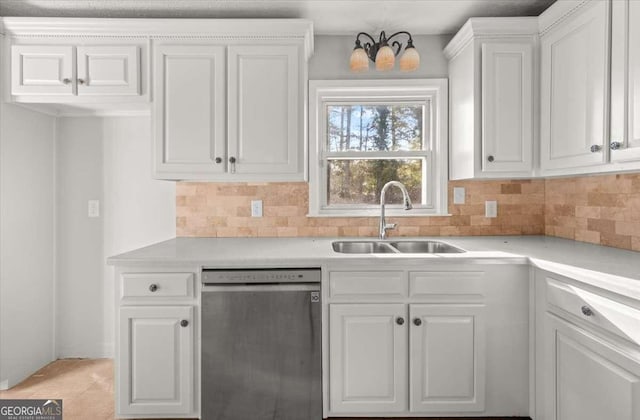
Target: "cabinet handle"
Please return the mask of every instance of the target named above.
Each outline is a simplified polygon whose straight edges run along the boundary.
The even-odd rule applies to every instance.
[[[232,156],[232,157],[229,158],[229,161],[231,165],[230,170],[231,173],[235,173],[235,168],[236,158]]]
[[[63,84],[67,85],[71,83],[71,79],[67,78],[65,78],[62,80]]]
[[[218,164],[222,163],[222,158],[220,157],[216,157],[215,159],[215,163]]]
[[[403,317],[397,317],[396,320],[397,325],[403,325],[405,321]]]
[[[617,150],[621,148],[622,147],[622,143],[620,142],[611,142],[610,145],[610,149],[613,150]]]
[[[149,290],[152,292],[156,292],[158,289],[158,285],[156,284],[152,284],[149,286]]]
[[[185,319],[181,320],[180,323],[181,327],[187,327],[189,325],[189,321]]]
[[[85,80],[81,78],[79,78],[78,81],[79,84],[82,85],[85,83]]]
[[[602,146],[598,145],[592,145],[590,148],[590,150],[592,153],[596,153],[601,151],[602,150]]]
[[[487,158],[488,161],[490,162],[494,162],[495,159],[493,155],[489,155]]]
[[[414,325],[418,326],[422,325],[422,320],[419,318],[414,318],[413,322],[414,324]]]
[[[588,317],[593,316],[594,314],[593,310],[589,307],[585,305],[581,307],[582,314]]]

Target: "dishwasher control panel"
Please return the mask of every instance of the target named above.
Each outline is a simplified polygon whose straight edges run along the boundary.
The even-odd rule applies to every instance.
[[[266,284],[289,283],[313,283],[321,281],[321,270],[317,268],[299,269],[210,269],[204,268],[202,274],[202,284]]]

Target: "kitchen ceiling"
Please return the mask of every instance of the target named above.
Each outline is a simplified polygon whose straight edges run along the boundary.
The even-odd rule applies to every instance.
[[[317,0],[0,0],[0,16],[94,17],[135,18],[304,18],[313,20],[316,34],[353,34],[363,30],[369,32],[407,30],[414,34],[454,34],[469,17],[492,16],[534,16],[539,14],[556,0]]]

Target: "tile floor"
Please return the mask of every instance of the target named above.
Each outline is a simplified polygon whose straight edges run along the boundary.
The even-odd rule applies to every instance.
[[[0,391],[0,399],[63,399],[63,420],[114,420],[113,373],[113,363],[111,359],[63,359],[54,362],[44,367],[22,382],[9,390]],[[331,420],[389,420],[383,418],[369,419],[361,418],[357,419],[335,418]],[[505,418],[491,418],[495,420],[508,420]],[[427,420],[439,420],[434,417]],[[421,420],[415,417],[411,420]]]

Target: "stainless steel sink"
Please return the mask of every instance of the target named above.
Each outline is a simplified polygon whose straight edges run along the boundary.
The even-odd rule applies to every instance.
[[[335,252],[353,254],[389,253],[395,253],[399,252],[388,244],[389,243],[370,241],[339,241],[331,243]]]
[[[466,251],[445,243],[437,241],[399,241],[397,242],[391,242],[390,245],[397,249],[402,253],[462,253]]]
[[[357,254],[388,253],[461,253],[466,251],[445,243],[437,241],[428,241],[400,241],[392,242],[370,241],[337,241],[332,243],[333,250],[338,253]]]

